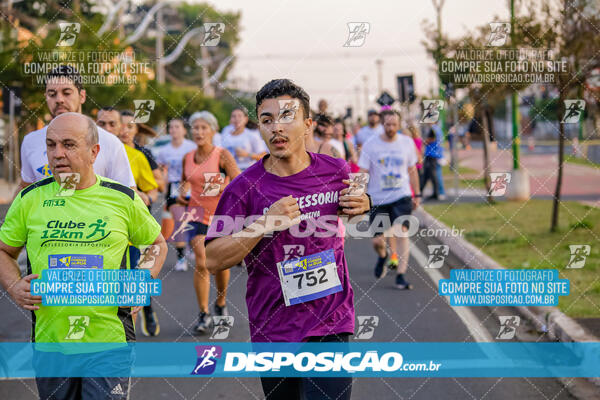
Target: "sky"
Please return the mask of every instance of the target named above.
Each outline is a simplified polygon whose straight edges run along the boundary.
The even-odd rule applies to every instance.
[[[382,59],[382,87],[397,98],[396,75],[413,74],[417,93],[424,94],[437,87],[437,79],[433,70],[434,64],[421,43],[425,39],[422,22],[426,20],[435,25],[436,14],[431,0],[322,0],[318,1],[260,0],[211,0],[211,4],[218,10],[229,11],[240,10],[242,14],[240,35],[241,41],[236,50],[237,59],[229,78],[236,78],[240,88],[255,91],[268,81],[275,78],[290,78],[307,90],[311,98],[311,105],[315,108],[318,100],[324,98],[329,102],[331,111],[341,114],[347,105],[363,111],[374,106],[378,91],[376,59]],[[442,16],[442,30],[452,37],[457,37],[468,30],[493,21],[509,21],[508,0],[445,0]],[[362,47],[342,47],[348,38],[348,22],[369,22],[370,30]],[[363,76],[367,77],[369,104],[365,107],[365,94]]]

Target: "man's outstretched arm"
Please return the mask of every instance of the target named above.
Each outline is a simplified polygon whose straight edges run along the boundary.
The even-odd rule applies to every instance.
[[[22,248],[10,246],[0,240],[0,283],[17,304],[27,310],[39,310],[39,305],[42,301],[41,296],[32,296],[30,290],[31,280],[38,278],[37,274],[28,275],[22,278],[19,267],[17,263],[17,258]]]

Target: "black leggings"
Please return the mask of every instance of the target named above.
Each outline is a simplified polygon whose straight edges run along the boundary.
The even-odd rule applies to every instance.
[[[437,158],[429,157],[425,157],[424,161],[423,170],[423,175],[422,180],[420,186],[420,190],[422,194],[424,188],[429,180],[431,180],[433,189],[433,197],[437,198],[438,196],[437,166],[438,162]]]
[[[350,400],[351,396],[352,378],[348,377],[334,378],[314,378],[306,377],[284,378],[279,377],[271,378],[261,377],[261,381],[266,400],[312,400],[317,399],[330,400]],[[350,334],[347,333],[315,337],[309,338],[308,342],[348,342]]]

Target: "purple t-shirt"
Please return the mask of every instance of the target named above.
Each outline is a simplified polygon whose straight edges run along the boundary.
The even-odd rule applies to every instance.
[[[224,229],[226,223],[218,221],[222,217],[241,220],[250,215],[263,215],[271,204],[284,197],[292,194],[298,201],[303,220],[298,226],[282,231],[274,232],[271,237],[264,237],[245,258],[248,274],[246,299],[249,317],[252,342],[300,342],[309,337],[354,332],[354,318],[353,291],[350,284],[342,238],[337,235],[318,235],[314,233],[330,230],[338,231],[337,213],[339,192],[348,186],[341,181],[349,178],[349,165],[343,160],[320,154],[309,153],[311,158],[310,166],[298,173],[287,177],[280,177],[266,171],[263,164],[267,156],[244,171],[227,186],[221,196],[206,241],[231,233]],[[322,252],[328,250],[333,251],[338,275],[342,290],[323,297],[286,307],[280,281],[277,263]],[[317,223],[316,218],[327,216],[328,229]],[[306,228],[314,232],[310,236],[298,237],[291,232],[306,232]],[[239,224],[232,231],[237,232],[243,228]]]

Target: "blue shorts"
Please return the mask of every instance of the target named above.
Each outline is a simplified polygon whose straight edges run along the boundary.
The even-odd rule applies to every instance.
[[[199,222],[189,222],[188,224],[193,228],[187,232],[189,236],[188,236],[190,240],[194,238],[195,236],[200,235],[206,235],[208,231],[209,226],[203,223]]]

